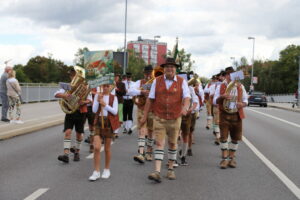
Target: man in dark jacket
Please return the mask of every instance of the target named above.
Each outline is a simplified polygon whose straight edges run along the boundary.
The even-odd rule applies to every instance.
[[[8,103],[7,89],[6,82],[8,78],[8,74],[12,69],[12,67],[7,66],[4,71],[4,72],[1,77],[0,86],[0,95],[2,106],[2,114],[1,121],[6,122],[10,122],[10,120],[8,118],[7,120]]]
[[[126,95],[126,89],[125,85],[122,81],[121,79],[121,75],[119,74],[115,74],[115,87],[114,92],[115,90],[115,95],[117,96],[118,100],[118,110],[119,120],[122,125],[123,119],[123,105],[124,99],[123,101],[123,96]],[[117,133],[120,130],[116,130]]]

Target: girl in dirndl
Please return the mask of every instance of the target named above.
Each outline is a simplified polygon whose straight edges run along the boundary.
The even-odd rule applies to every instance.
[[[96,94],[94,98],[93,108],[93,112],[97,114],[95,115],[94,128],[95,126],[94,135],[94,139],[93,143],[94,147],[94,169],[93,173],[89,178],[90,181],[95,181],[100,178],[108,179],[111,174],[110,170],[111,150],[111,143],[114,136],[114,131],[120,127],[118,116],[118,101],[116,96],[109,93],[111,89],[109,83],[104,85],[100,86],[102,92]],[[100,150],[102,145],[102,141],[104,141],[105,162],[105,166],[101,177],[100,168],[100,159],[101,161]]]

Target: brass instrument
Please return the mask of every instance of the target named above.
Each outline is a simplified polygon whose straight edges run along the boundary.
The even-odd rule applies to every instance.
[[[151,79],[147,81],[144,85],[142,85],[140,89],[143,90],[150,90],[151,88],[151,86],[156,77],[157,77],[164,74],[164,71],[162,67],[158,66],[154,68],[151,74]],[[144,95],[140,95],[138,96],[134,96],[133,98],[133,102],[138,106],[144,106],[146,103],[146,99],[147,99]]]
[[[230,99],[224,99],[223,103],[223,107],[224,111],[230,114],[238,112],[238,108],[236,106],[239,100],[238,97],[238,87],[241,83],[239,78],[236,79],[231,81],[228,85],[225,91],[226,96],[227,95],[231,95],[234,96]],[[247,74],[244,69],[243,71],[242,69],[244,76],[247,76]],[[236,105],[234,106],[236,107],[231,107],[232,104]]]
[[[79,67],[75,67],[76,74],[74,78],[72,80],[70,86],[71,89],[65,92],[69,95],[69,98],[65,99],[60,99],[59,102],[60,105],[62,110],[67,114],[71,114],[75,112],[80,106],[79,101],[81,100],[85,100],[88,95],[90,91],[90,90],[86,81],[84,77],[84,69],[83,69]]]
[[[188,86],[195,86],[198,82],[200,85],[201,81],[200,78],[196,73],[188,82]]]
[[[238,112],[238,111],[237,107],[232,108],[229,106],[233,103],[235,103],[235,106],[237,102],[237,95],[238,94],[234,95],[231,99],[224,99],[223,103],[223,107],[224,111],[230,114]],[[227,95],[230,95],[232,92],[232,90],[235,90],[237,94],[237,88],[238,80],[233,80],[235,81],[231,81],[228,85],[225,91],[226,96]]]

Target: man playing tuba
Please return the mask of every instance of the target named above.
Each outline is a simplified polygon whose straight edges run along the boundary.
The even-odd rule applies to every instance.
[[[219,124],[220,128],[221,140],[220,138],[221,144],[222,160],[220,163],[220,168],[225,170],[228,166],[234,168],[236,167],[235,154],[238,148],[238,143],[242,138],[242,121],[245,117],[243,109],[248,103],[248,96],[244,87],[241,83],[237,81],[231,80],[230,75],[235,70],[231,67],[227,67],[225,70],[225,80],[216,91],[215,96],[216,96],[216,100],[219,106],[219,112],[220,120]],[[229,133],[232,141],[228,144],[228,139]]]
[[[74,112],[72,113],[66,114],[64,122],[64,134],[65,132],[64,141],[64,154],[58,156],[58,160],[63,162],[65,163],[69,163],[69,154],[71,146],[71,135],[73,127],[75,126],[76,136],[76,143],[74,151],[74,161],[79,161],[80,159],[79,153],[82,140],[82,136],[84,132],[84,127],[85,115],[87,112],[87,104],[92,102],[92,99],[86,99],[88,100],[83,99],[85,100],[81,100],[77,103],[80,105],[78,109]],[[64,89],[61,89],[54,93],[55,98],[60,98],[66,100],[70,100],[68,99],[72,98],[72,94],[67,93]],[[70,79],[73,80],[77,72],[72,67],[69,71]]]

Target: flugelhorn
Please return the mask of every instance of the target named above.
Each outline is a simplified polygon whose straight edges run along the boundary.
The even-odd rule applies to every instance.
[[[156,77],[157,77],[164,74],[163,68],[159,66],[158,66],[154,68],[151,74],[151,79],[150,79],[143,85],[142,85],[140,89],[143,90],[150,90],[151,88],[151,86]],[[138,106],[144,106],[146,103],[146,99],[147,99],[144,95],[140,95],[138,96],[134,96],[133,98],[133,102]]]

